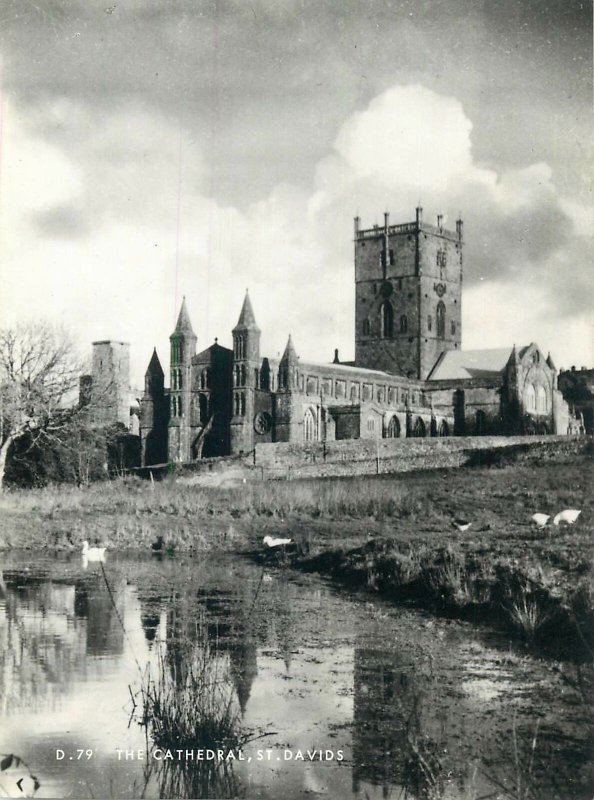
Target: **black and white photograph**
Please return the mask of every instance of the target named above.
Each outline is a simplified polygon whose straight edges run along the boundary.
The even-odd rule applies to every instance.
[[[0,798],[327,800],[592,800],[594,793],[594,396],[593,0],[0,0]]]

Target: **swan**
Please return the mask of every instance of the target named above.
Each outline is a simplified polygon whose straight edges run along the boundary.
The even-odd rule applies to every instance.
[[[279,547],[288,545],[292,543],[292,539],[288,538],[277,538],[267,535],[263,539],[263,543],[270,548]]]
[[[553,520],[553,524],[557,526],[561,523],[571,524],[575,523],[579,516],[582,510],[572,509],[566,509],[556,515]]]
[[[545,527],[551,516],[543,513],[536,513],[532,515],[531,520],[536,524],[538,529],[541,529]]]
[[[82,544],[82,555],[84,560],[89,561],[104,561],[106,549],[106,547],[89,547],[89,543],[86,539]]]

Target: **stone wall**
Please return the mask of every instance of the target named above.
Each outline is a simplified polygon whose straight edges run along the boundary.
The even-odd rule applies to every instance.
[[[264,446],[256,446],[254,464],[261,478],[298,478],[372,474],[444,468],[496,463],[507,459],[542,458],[553,452],[574,453],[583,446],[584,438],[561,436],[518,436],[512,437],[487,436],[483,437],[460,437],[365,440],[302,444],[280,443]]]

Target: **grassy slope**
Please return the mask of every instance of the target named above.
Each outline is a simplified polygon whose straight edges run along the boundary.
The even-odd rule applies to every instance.
[[[304,568],[315,569],[394,596],[427,601],[457,613],[488,609],[504,614],[512,625],[529,638],[548,632],[554,618],[557,626],[573,624],[579,615],[581,627],[591,625],[594,512],[594,458],[587,454],[538,462],[386,476],[244,484],[232,488],[199,487],[169,480],[155,485],[131,478],[81,489],[62,487],[37,491],[9,493],[0,498],[0,546],[77,549],[83,539],[101,541],[113,548],[148,548],[159,534],[176,549],[260,550],[263,533],[288,534],[300,544],[290,561]],[[529,521],[535,511],[553,514],[564,508],[581,508],[583,514],[574,526],[537,531]],[[473,521],[467,532],[459,532],[451,523],[456,516]]]

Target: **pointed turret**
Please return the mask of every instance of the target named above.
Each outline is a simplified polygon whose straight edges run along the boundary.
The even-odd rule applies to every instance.
[[[280,362],[287,362],[294,363],[298,361],[298,357],[293,344],[291,335],[289,334],[288,340],[282,357]]]
[[[246,293],[237,324],[233,329],[233,332],[246,330],[255,331],[260,331],[256,323],[255,318],[248,291],[246,289]]]
[[[156,347],[155,347],[147,368],[145,375],[145,377],[160,376],[164,377],[164,372],[160,363],[157,352]]]
[[[546,362],[550,369],[556,371],[556,367],[551,356],[550,352],[549,352],[547,357]]]
[[[187,309],[185,296],[183,296],[182,303],[175,328],[173,333],[175,334],[194,335],[194,333],[188,311]]]
[[[515,342],[514,344],[507,362],[507,366],[518,366],[520,363],[520,359],[518,351]]]
[[[145,373],[145,390],[146,394],[153,394],[156,392],[162,392],[164,385],[164,373],[157,354],[156,348],[155,347]]]

